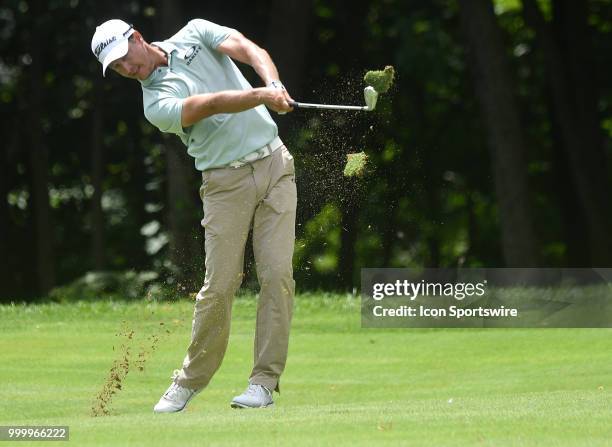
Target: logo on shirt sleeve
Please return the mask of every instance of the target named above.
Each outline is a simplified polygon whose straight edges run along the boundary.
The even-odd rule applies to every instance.
[[[186,65],[190,65],[193,60],[197,55],[201,49],[202,48],[198,45],[194,45],[185,53],[184,58],[186,61]]]

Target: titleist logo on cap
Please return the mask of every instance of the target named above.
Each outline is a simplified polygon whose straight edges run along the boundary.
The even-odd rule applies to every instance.
[[[94,53],[95,53],[96,57],[99,57],[100,53],[111,43],[115,41],[116,41],[116,35],[111,38],[106,40],[107,41],[102,42],[96,46]]]

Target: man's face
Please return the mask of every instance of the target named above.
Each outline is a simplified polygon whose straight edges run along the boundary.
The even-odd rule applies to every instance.
[[[147,52],[141,35],[136,31],[130,38],[128,42],[128,52],[122,57],[112,62],[109,67],[120,75],[127,78],[143,80],[148,78],[154,68],[154,64]]]

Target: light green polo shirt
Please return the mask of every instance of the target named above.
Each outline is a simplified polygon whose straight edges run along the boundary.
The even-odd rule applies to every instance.
[[[168,66],[157,67],[147,79],[141,82],[145,118],[162,131],[178,135],[186,146],[189,154],[195,158],[195,167],[201,171],[226,165],[270,143],[278,134],[277,126],[264,105],[238,113],[228,114],[217,114],[204,119],[187,128],[181,127],[181,112],[184,99],[193,95],[230,90],[246,90],[252,87],[229,57],[215,49],[235,30],[200,19],[194,19],[172,37],[162,42],[152,42],[169,54]]]

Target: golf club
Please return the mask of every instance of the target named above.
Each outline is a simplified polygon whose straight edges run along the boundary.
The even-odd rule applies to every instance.
[[[373,87],[369,86],[364,89],[365,106],[332,105],[322,104],[317,104],[297,102],[290,102],[290,106],[294,108],[313,109],[340,110],[372,111],[375,109],[378,96],[378,92]]]

